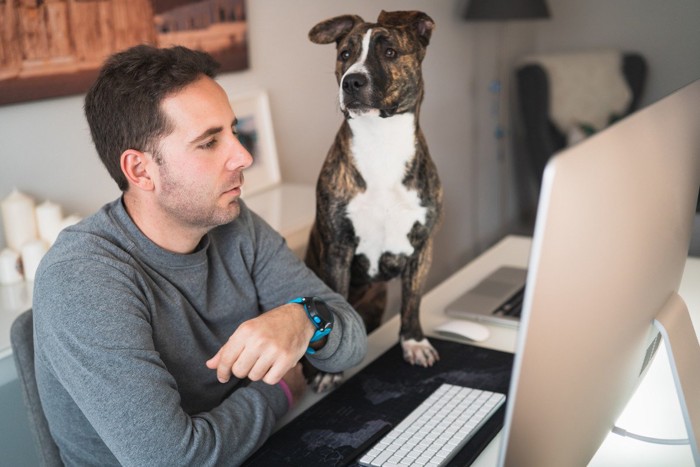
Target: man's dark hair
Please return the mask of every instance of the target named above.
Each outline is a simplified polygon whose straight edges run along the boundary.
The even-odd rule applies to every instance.
[[[127,148],[157,154],[157,141],[171,132],[173,128],[160,107],[162,100],[204,76],[214,77],[219,65],[209,54],[179,46],[162,49],[146,45],[139,45],[113,55],[106,60],[95,82],[86,95],[84,109],[94,143],[100,158],[121,191],[126,191],[129,183],[120,168],[120,156]]]

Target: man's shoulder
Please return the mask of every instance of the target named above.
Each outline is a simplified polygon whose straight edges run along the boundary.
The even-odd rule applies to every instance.
[[[114,260],[124,260],[128,258],[128,251],[131,247],[127,238],[113,216],[114,202],[104,206],[100,210],[76,223],[62,230],[42,261],[42,266],[47,267],[53,264],[75,261],[94,259],[107,258]]]

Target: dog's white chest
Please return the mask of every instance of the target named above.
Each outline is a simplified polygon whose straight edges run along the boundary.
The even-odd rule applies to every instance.
[[[351,147],[356,165],[366,183],[366,190],[351,200],[347,207],[347,214],[352,223],[359,241],[356,254],[363,254],[369,259],[370,265],[368,273],[372,276],[377,273],[380,256],[385,252],[410,255],[415,251],[408,238],[408,234],[416,222],[424,224],[426,220],[427,208],[423,207],[416,191],[408,189],[402,182],[406,172],[406,164],[415,156],[415,123],[413,114],[402,114],[389,118],[381,118],[372,114],[348,120],[354,135]]]

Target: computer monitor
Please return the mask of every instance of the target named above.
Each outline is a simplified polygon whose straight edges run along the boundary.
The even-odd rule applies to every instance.
[[[585,465],[593,457],[637,387],[660,341],[666,341],[681,396],[681,402],[696,464],[700,465],[700,348],[685,305],[677,293],[687,256],[700,179],[700,79],[552,158],[546,168],[541,191],[530,259],[521,326],[516,350],[499,461],[502,466],[560,466]]]

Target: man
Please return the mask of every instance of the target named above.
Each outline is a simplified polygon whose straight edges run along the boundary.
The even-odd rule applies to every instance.
[[[238,465],[265,441],[277,421],[306,387],[298,361],[305,355],[321,371],[340,371],[360,362],[366,350],[366,336],[360,319],[348,304],[313,275],[287,248],[283,239],[239,200],[245,170],[253,160],[235,136],[236,118],[224,90],[213,79],[217,65],[209,55],[179,47],[168,49],[138,46],[109,58],[85,99],[85,111],[98,154],[124,195],[77,225],[63,231],[37,271],[34,296],[35,356],[37,379],[44,411],[64,462],[69,465]],[[308,319],[316,314],[322,324],[333,322],[331,332]],[[296,298],[317,297],[305,308]]]

